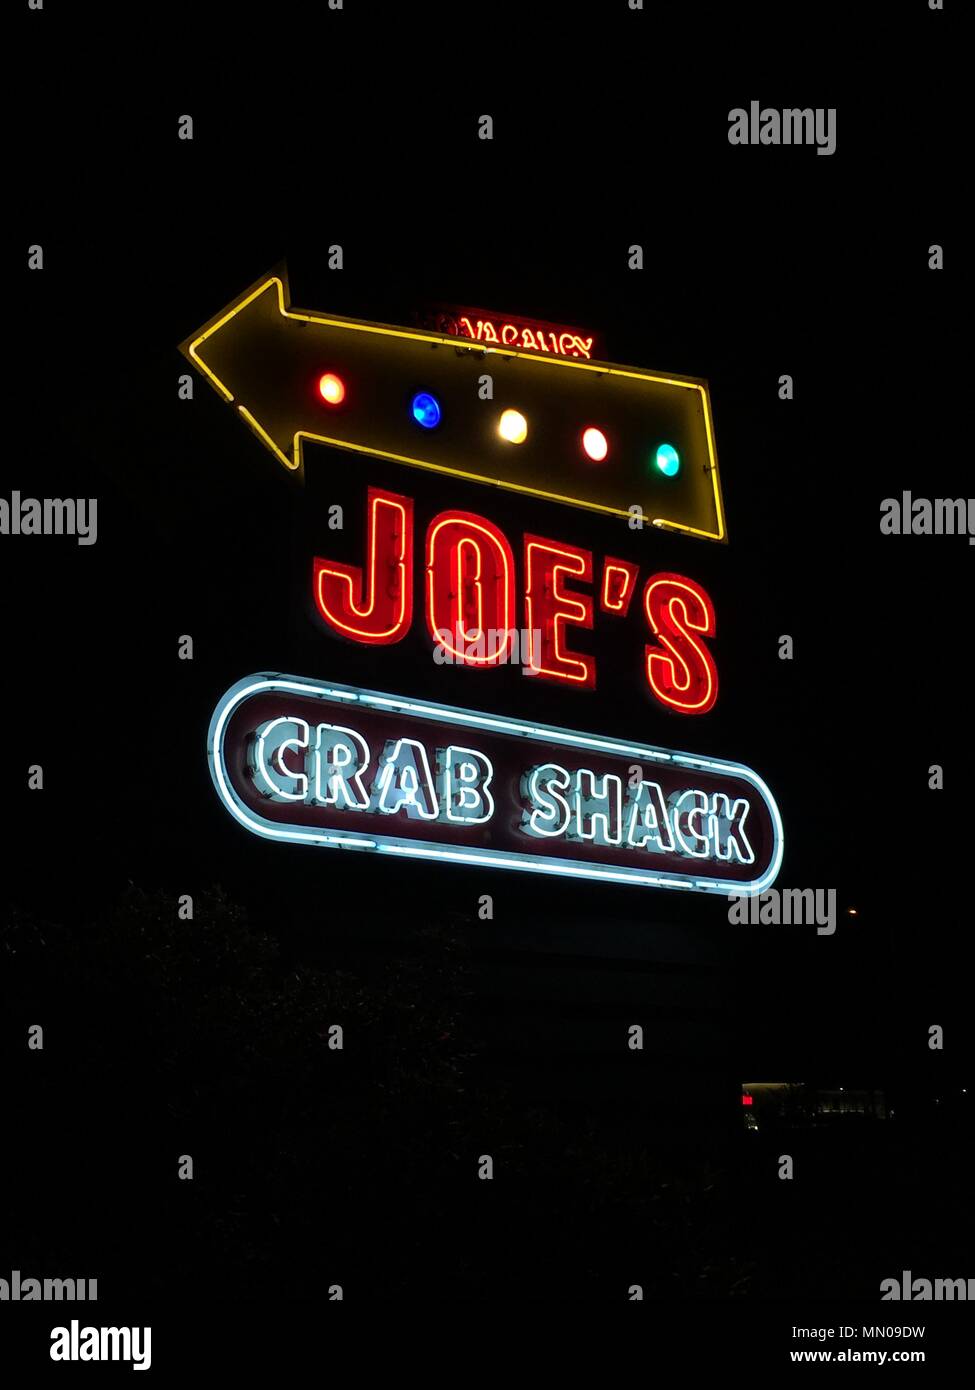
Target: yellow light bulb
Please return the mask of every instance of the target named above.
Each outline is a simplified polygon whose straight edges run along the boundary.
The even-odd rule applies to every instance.
[[[506,409],[501,415],[498,427],[499,436],[508,442],[517,444],[523,442],[527,435],[527,421],[521,413],[512,409]]]

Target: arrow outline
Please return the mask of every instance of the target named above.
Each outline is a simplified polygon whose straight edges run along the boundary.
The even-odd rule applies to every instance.
[[[180,349],[228,404],[234,404],[247,425],[288,471],[302,474],[303,447],[306,440],[514,491],[613,516],[630,518],[629,510],[584,501],[539,489],[357,444],[305,430],[295,431],[290,458],[198,354],[199,347],[272,286],[276,286],[278,312],[282,318],[330,327],[403,338],[417,342],[446,346],[483,355],[495,353],[506,358],[645,381],[700,391],[709,457],[707,468],[711,476],[718,530],[710,531],[661,518],[651,518],[651,525],[659,529],[684,533],[724,543],[727,536],[708,387],[705,381],[617,367],[607,363],[574,360],[479,344],[468,347],[463,339],[358,320],[311,313],[290,308],[290,292],[286,267],[279,267],[264,276],[180,345]]]

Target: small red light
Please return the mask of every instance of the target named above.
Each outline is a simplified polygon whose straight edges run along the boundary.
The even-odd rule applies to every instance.
[[[345,385],[339,377],[330,373],[321,376],[318,385],[319,392],[323,400],[330,405],[339,405],[345,397]]]
[[[753,1096],[746,1094],[742,1094],[742,1102],[743,1106],[751,1106],[753,1103]]]

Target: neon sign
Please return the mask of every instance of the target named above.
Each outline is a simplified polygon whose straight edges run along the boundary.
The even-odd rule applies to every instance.
[[[701,586],[679,575],[661,573],[648,580],[644,593],[644,607],[650,627],[665,651],[649,646],[646,650],[647,677],[653,693],[660,701],[682,714],[707,713],[717,701],[718,681],[714,659],[709,650],[691,634],[695,632],[712,637],[715,632],[715,615],[711,600]]]
[[[427,531],[427,625],[434,642],[441,642],[446,633],[446,649],[460,664],[495,665],[505,660],[511,648],[511,636],[515,623],[514,559],[509,542],[499,528],[486,519],[467,512],[451,511],[434,518]],[[469,649],[486,633],[496,634],[488,650],[472,656]]]
[[[322,619],[344,636],[366,644],[389,644],[400,640],[409,628],[412,617],[413,533],[412,500],[369,488],[367,531],[369,559],[366,567],[355,567],[315,558],[313,570],[313,597]]]
[[[237,682],[218,703],[208,731],[209,769],[221,803],[247,831],[273,841],[698,893],[761,894],[775,881],[783,859],[783,830],[776,802],[761,777],[740,763],[347,685],[262,672]],[[308,442],[435,472],[593,511],[712,540],[727,540],[707,385],[700,381],[591,362],[592,338],[566,328],[464,311],[432,333],[292,310],[284,272],[264,277],[183,344],[183,352],[284,467],[300,472]],[[570,689],[595,690],[600,674],[586,634],[628,618],[627,632],[642,626],[631,668],[657,701],[678,715],[704,715],[715,707],[720,682],[711,643],[718,625],[711,595],[688,575],[654,570],[553,537],[539,507],[519,539],[477,511],[449,508],[430,514],[382,470],[382,486],[366,484],[363,544],[353,557],[312,556],[312,610],[327,631],[346,642],[381,647],[401,644],[421,620],[443,659],[475,670],[522,661],[523,674]]]
[[[586,360],[603,357],[602,346],[595,334],[580,329],[533,318],[466,307],[439,305],[433,309],[414,316],[414,321],[423,329],[488,345]]]
[[[428,525],[424,549],[426,569],[425,601],[427,630],[455,664],[477,667],[493,667],[509,659],[516,622],[516,572],[513,548],[498,525],[468,511],[446,510],[434,517]],[[338,636],[366,644],[392,644],[406,637],[413,621],[414,585],[414,499],[370,486],[366,500],[365,565],[353,566],[314,556],[312,568],[312,595],[319,618]],[[595,656],[577,651],[570,640],[574,629],[592,630],[595,618],[594,585],[596,568],[592,551],[528,533],[523,538],[524,609],[527,656],[524,673],[567,686],[592,690],[598,682]],[[708,713],[717,701],[719,683],[715,660],[702,639],[716,635],[713,601],[698,582],[676,573],[657,573],[646,579],[642,603],[651,640],[644,648],[643,669],[650,691],[665,706],[686,716]],[[601,613],[625,617],[637,585],[639,566],[607,556],[598,585]]]
[[[342,685],[265,673],[246,677],[231,688],[216,707],[208,737],[210,771],[221,800],[232,816],[253,833],[272,840],[705,893],[760,893],[774,881],[782,860],[783,838],[780,814],[771,793],[757,773],[740,764]]]
[[[502,341],[513,324],[502,323],[497,345],[481,319],[469,339],[293,310],[284,272],[265,276],[181,345],[186,356],[283,466],[300,471],[305,444],[311,442],[479,482],[629,520],[637,510],[647,525],[723,542],[726,534],[708,387],[702,380],[602,364],[541,349],[526,347],[528,329],[519,330],[518,345]],[[485,377],[491,378],[490,395],[482,394]],[[519,421],[517,434],[502,422]]]
[[[423,326],[448,335],[460,337],[483,344],[589,360],[600,355],[599,349],[594,349],[595,335],[584,333],[580,330],[514,315],[501,315],[477,309],[443,308],[436,313],[422,317]]]

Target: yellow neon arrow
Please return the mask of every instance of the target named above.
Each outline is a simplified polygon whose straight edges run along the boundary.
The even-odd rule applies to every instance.
[[[539,355],[430,333],[291,309],[286,269],[281,268],[259,280],[181,345],[181,350],[286,469],[301,471],[306,440],[626,518],[640,505],[655,525],[723,542],[726,532],[707,383],[593,362]],[[658,441],[661,428],[681,439],[685,476],[676,482],[653,477],[634,448],[621,448],[606,464],[580,463],[571,430],[604,422],[611,436],[620,420],[619,433]],[[414,428],[407,407],[411,391],[428,388],[443,402],[454,429],[430,431]],[[529,447],[499,442],[494,422],[504,403],[518,404],[532,422]],[[358,391],[340,410],[330,410],[314,394],[319,373],[334,369]],[[478,401],[476,382],[485,370],[495,379],[495,406]]]

